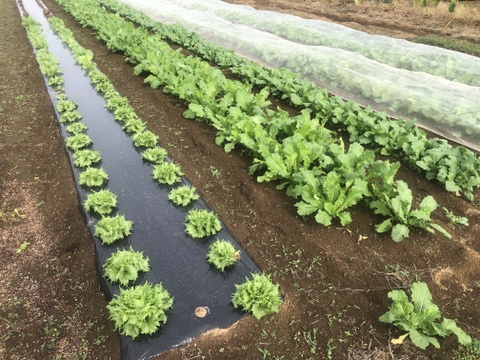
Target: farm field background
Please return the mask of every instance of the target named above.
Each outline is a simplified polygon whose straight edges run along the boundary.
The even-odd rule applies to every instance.
[[[385,296],[390,289],[409,287],[417,278],[427,282],[444,316],[452,318],[474,338],[480,338],[478,326],[479,310],[474,305],[480,291],[478,197],[471,203],[450,193],[402,165],[400,176],[422,198],[431,194],[440,205],[433,218],[453,235],[452,241],[438,234],[416,231],[401,243],[394,243],[389,237],[373,233],[373,225],[380,220],[359,204],[353,210],[353,222],[346,228],[324,227],[313,220],[303,221],[296,214],[294,201],[270,183],[258,183],[246,174],[252,160],[237,150],[228,154],[215,144],[215,132],[209,126],[182,118],[186,107],[181,101],[158,90],[153,90],[132,74],[132,68],[120,54],[113,54],[86,29],[82,28],[53,1],[44,1],[51,11],[64,21],[84,47],[93,51],[95,61],[122,95],[126,96],[182,169],[246,250],[266,273],[279,283],[286,300],[279,313],[261,320],[247,318],[228,330],[209,333],[185,347],[160,355],[161,359],[202,358],[220,359],[301,358],[393,358],[451,358],[457,346],[454,338],[443,340],[441,350],[419,351],[406,341],[403,345],[389,345],[389,340],[402,334],[397,329],[377,321],[391,303]],[[0,354],[6,358],[78,358],[119,359],[119,340],[106,316],[106,301],[99,289],[95,271],[91,239],[78,209],[78,203],[59,131],[45,87],[14,2],[2,0],[0,62],[2,69],[0,116],[2,160],[1,165],[1,225],[2,291],[0,295],[2,328]],[[344,19],[358,28],[403,37],[422,32],[477,41],[478,19],[456,19],[448,29],[437,29],[449,17],[429,14],[418,32],[412,30],[423,10],[416,9],[405,17],[405,26],[395,25],[397,33],[390,33],[388,21],[382,22],[376,14],[394,12],[384,5],[353,8],[359,13],[356,22],[353,9]],[[442,206],[470,220],[470,227],[452,226],[441,210]],[[347,5],[335,4],[324,9],[337,22]],[[301,8],[316,14],[324,8],[305,1]],[[263,2],[264,6],[290,11],[283,2]],[[336,17],[330,14],[337,8]]]

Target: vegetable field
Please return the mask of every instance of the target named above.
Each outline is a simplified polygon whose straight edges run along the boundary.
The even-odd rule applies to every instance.
[[[209,331],[185,345],[156,356],[160,359],[447,359],[480,356],[478,320],[480,313],[475,303],[480,294],[479,161],[476,153],[421,130],[412,122],[393,121],[383,115],[331,95],[287,70],[271,70],[237,56],[177,26],[158,24],[112,0],[92,1],[43,1],[53,16],[49,19],[59,35],[71,32],[77,42],[77,60],[87,71],[92,60],[98,68],[93,77],[98,91],[108,99],[108,107],[137,147],[148,147],[151,140],[156,151],[144,151],[143,158],[152,164],[152,181],[171,186],[185,173],[197,193],[181,187],[169,195],[170,202],[182,207],[201,195],[243,248],[267,276],[255,276],[253,282],[238,287],[231,305],[253,313],[229,328]],[[0,357],[11,359],[80,359],[84,358],[121,359],[118,325],[126,322],[122,301],[136,302],[133,292],[110,301],[99,290],[91,236],[78,208],[83,205],[88,210],[109,214],[116,203],[104,208],[91,197],[79,204],[65,150],[75,151],[75,165],[99,162],[99,154],[89,151],[88,127],[83,126],[73,104],[58,94],[56,107],[69,135],[64,145],[40,71],[60,90],[63,74],[55,72],[55,61],[39,51],[36,60],[15,3],[2,0],[2,13],[0,129],[2,154],[0,193],[2,281],[0,320]],[[148,272],[153,257],[128,248],[107,260],[107,278],[127,286],[135,281],[116,267],[129,249],[135,257],[134,272]],[[224,276],[240,257],[237,250],[219,242],[212,246],[206,260]],[[184,229],[192,239],[212,236],[220,230],[218,222],[203,226],[194,225],[201,212],[190,211]],[[80,185],[98,189],[113,180],[99,165],[80,172]],[[282,293],[267,300],[274,312],[249,304],[254,288],[261,287]],[[156,315],[163,326],[176,302],[160,287],[137,291],[153,291],[164,300],[164,308]],[[106,220],[123,220],[104,216],[97,234],[108,247],[117,240]],[[135,233],[135,224],[125,222],[120,237]],[[112,93],[107,81],[128,101],[128,106]],[[123,333],[137,338],[137,327]],[[162,160],[168,154],[173,161],[170,165]],[[147,334],[158,330],[149,324]],[[157,139],[163,148],[155,148]]]

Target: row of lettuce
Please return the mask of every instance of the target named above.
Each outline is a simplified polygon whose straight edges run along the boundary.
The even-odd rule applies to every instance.
[[[82,117],[74,101],[68,99],[63,86],[63,79],[58,60],[48,49],[47,41],[42,34],[41,24],[31,17],[22,6],[24,27],[35,50],[41,71],[48,78],[48,85],[54,89],[56,94],[56,108],[60,116],[59,121],[63,124],[68,135],[65,139],[65,145],[72,153],[74,166],[81,170],[79,174],[79,184],[90,191],[83,204],[86,211],[100,215],[101,219],[96,223],[94,234],[106,247],[130,235],[133,227],[133,222],[128,220],[122,215],[112,215],[118,204],[117,196],[105,187],[109,176],[100,165],[102,158],[99,152],[91,149],[92,141],[86,133],[87,127],[80,121]],[[167,320],[167,312],[173,305],[174,299],[160,283],[153,285],[148,282],[134,286],[140,272],[147,272],[150,268],[150,259],[141,252],[136,251],[130,246],[129,250],[118,248],[105,262],[103,266],[105,279],[120,285],[120,292],[107,305],[112,320],[121,334],[135,338],[142,334],[154,334]],[[106,107],[113,112],[116,120],[122,124],[125,131],[131,134],[134,145],[143,150],[142,157],[153,165],[152,177],[161,184],[173,185],[180,182],[183,174],[179,166],[167,160],[167,151],[157,145],[158,139],[137,116],[127,100],[118,93],[105,75],[96,69],[92,52],[81,47],[75,40],[72,33],[59,18],[49,17],[50,24],[62,41],[68,45],[78,63],[86,70],[97,91],[103,94],[107,102]],[[245,283],[236,286],[236,290],[232,296],[232,305],[250,311],[257,319],[272,312],[277,312],[282,301],[279,292],[278,285],[274,285],[268,276],[263,274],[253,274],[251,280],[246,279]],[[221,229],[221,225],[216,215],[211,211],[191,209],[186,216],[185,230],[193,239],[216,235]],[[217,239],[210,247],[206,260],[223,272],[238,261],[240,252],[229,241]],[[194,188],[185,185],[174,187],[170,190],[168,197],[175,205],[184,206],[199,198]]]
[[[452,147],[443,139],[430,139],[411,122],[390,121],[385,115],[362,109],[357,104],[332,97],[309,82],[283,70],[262,68],[200,39],[195,34],[184,32],[177,33],[178,42],[189,43],[216,58],[224,66],[231,64],[243,74],[249,74],[251,83],[245,83],[227,78],[221,70],[195,56],[187,56],[173,49],[161,39],[167,35],[149,31],[154,27],[159,30],[168,29],[173,35],[180,28],[150,23],[150,27],[138,26],[107,10],[94,1],[84,0],[76,2],[57,1],[84,26],[91,27],[112,51],[123,52],[127,60],[136,65],[133,72],[146,75],[145,81],[153,88],[163,87],[163,91],[176,95],[189,105],[184,117],[210,123],[217,131],[216,142],[228,151],[239,145],[249,150],[254,158],[250,173],[262,172],[257,181],[275,181],[292,196],[299,200],[296,204],[300,216],[315,215],[316,221],[329,227],[335,219],[345,226],[353,220],[348,209],[361,201],[376,213],[384,216],[384,221],[374,227],[380,233],[391,231],[392,240],[400,241],[407,237],[412,226],[432,232],[436,230],[449,237],[448,233],[431,219],[431,213],[439,206],[432,196],[426,196],[415,209],[414,197],[406,182],[394,179],[401,163],[376,159],[375,151],[361,146],[366,144],[373,145],[384,155],[398,154],[409,163],[416,163],[418,170],[424,167],[427,178],[442,181],[449,190],[463,193],[472,200],[474,188],[480,184],[479,161],[475,154],[463,147]],[[288,98],[295,105],[307,98],[309,106],[305,106],[297,116],[291,116],[285,111],[271,109],[270,95]],[[346,146],[336,132],[324,127],[327,122],[337,127],[342,126],[350,132],[350,146]],[[253,86],[263,84],[263,88],[258,92],[253,91]],[[131,16],[142,16],[132,11]]]

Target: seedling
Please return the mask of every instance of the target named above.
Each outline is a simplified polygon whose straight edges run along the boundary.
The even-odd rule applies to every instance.
[[[456,225],[460,225],[469,226],[469,222],[468,218],[461,216],[454,215],[453,212],[448,210],[447,208],[443,207],[445,214],[449,220],[451,224]]]
[[[26,250],[27,248],[30,244],[30,243],[25,241],[25,242],[22,243],[17,250],[18,255],[19,254]]]

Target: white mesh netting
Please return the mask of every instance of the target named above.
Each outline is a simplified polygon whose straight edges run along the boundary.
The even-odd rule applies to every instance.
[[[456,52],[377,35],[371,35],[339,25],[317,20],[307,20],[295,16],[267,11],[259,11],[247,6],[233,5],[217,0],[121,0],[125,3],[143,12],[154,19],[166,23],[177,23],[209,40],[269,67],[285,67],[310,79],[333,93],[398,117],[417,118],[420,126],[480,151],[480,116],[479,110],[480,88],[480,59],[475,57]]]

